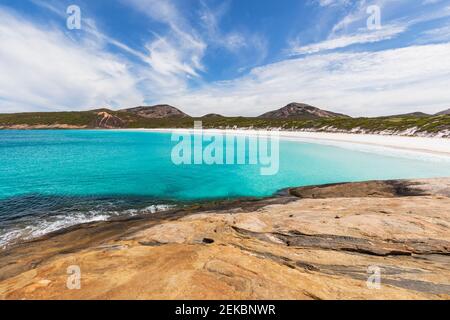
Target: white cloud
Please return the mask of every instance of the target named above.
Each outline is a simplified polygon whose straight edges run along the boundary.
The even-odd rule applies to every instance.
[[[340,6],[347,5],[352,1],[350,0],[316,0],[314,1],[320,5],[320,6],[324,7],[335,6]]]
[[[156,35],[155,39],[149,42],[146,47],[149,53],[148,61],[155,71],[160,72],[164,75],[169,74],[183,76],[198,76],[198,72],[205,69],[201,62],[207,46],[178,10],[176,6],[171,1],[149,0],[128,0],[124,2],[154,20],[167,25],[168,29],[167,33],[163,35]]]
[[[250,32],[247,30],[239,30],[229,27],[225,30],[220,26],[222,17],[226,14],[229,9],[230,2],[222,2],[219,6],[212,8],[207,5],[204,1],[200,1],[201,7],[199,11],[200,20],[202,24],[201,32],[209,46],[207,47],[214,49],[224,49],[234,54],[238,63],[244,65],[238,68],[248,69],[263,62],[267,56],[268,52],[268,42],[266,38],[263,34],[256,32]]]
[[[219,26],[220,20],[227,10],[227,6],[223,4],[214,11],[207,6],[205,2],[201,1],[200,20],[204,29],[209,42],[219,47],[223,47],[232,52],[236,52],[240,49],[248,45],[244,37],[241,33],[234,31],[224,33],[220,30]]]
[[[423,43],[438,42],[443,42],[450,41],[450,25],[446,25],[444,26],[432,29],[422,32],[418,41],[419,42]]]
[[[212,38],[204,37],[188,23],[171,1],[131,0],[130,4],[167,28],[160,35],[156,34],[138,51],[114,40],[98,30],[92,20],[85,20],[87,29],[82,41],[73,41],[63,32],[43,26],[38,26],[1,8],[0,15],[0,112],[58,109],[87,109],[101,106],[124,107],[143,104],[144,100],[173,104],[194,115],[218,112],[228,115],[242,115],[255,116],[293,101],[304,102],[352,115],[382,115],[420,110],[432,112],[449,107],[450,95],[445,85],[450,77],[450,44],[417,46],[376,52],[344,53],[322,53],[324,51],[348,46],[352,44],[373,42],[393,37],[402,32],[406,25],[401,24],[368,33],[356,32],[332,37],[328,40],[314,44],[296,47],[296,53],[321,53],[303,58],[287,60],[253,69],[250,73],[234,80],[205,84],[194,90],[189,85],[193,79],[200,84],[202,72],[206,71],[202,63],[207,45],[205,39],[211,44]],[[217,16],[213,15],[203,21],[210,23],[211,35],[223,38],[223,46],[232,51],[246,46],[253,39],[236,32],[222,33],[218,27]],[[137,65],[109,53],[105,49],[106,44],[112,44],[137,57],[145,63]],[[423,33],[430,38],[438,36],[448,29],[436,30]],[[266,45],[260,39],[261,52]]]
[[[410,30],[414,26],[426,22],[442,19],[450,16],[450,7],[434,7],[417,12],[410,10],[406,7],[412,4],[410,0],[375,0],[371,1],[363,0],[353,2],[353,8],[347,14],[334,24],[330,31],[328,38],[318,42],[306,44],[295,41],[291,41],[287,51],[289,55],[295,55],[310,54],[343,48],[357,44],[365,44],[388,40],[395,38]],[[381,20],[381,28],[377,30],[370,30],[367,26],[368,19],[371,15],[367,12],[368,6],[376,6],[380,8]],[[319,1],[319,5],[327,7],[334,7],[338,5],[350,4],[351,2],[335,0],[315,0]],[[440,1],[428,0],[428,3],[439,3]],[[430,38],[431,34],[422,33],[425,37]],[[441,37],[442,41],[446,41],[446,37]],[[415,43],[426,43],[420,40]]]
[[[102,43],[107,43],[116,47],[136,57],[145,63],[147,58],[142,52],[136,50],[117,40],[108,36],[100,31],[97,27],[94,20],[84,17],[83,16],[82,30],[94,38],[98,42]],[[31,2],[40,7],[48,10],[62,19],[67,19],[66,9],[64,5],[60,3],[53,3],[48,1],[38,0],[31,0]]]
[[[381,19],[383,24],[386,23],[385,18],[385,13],[389,10],[388,7],[390,5],[400,5],[398,4],[406,1],[406,3],[411,0],[370,0],[372,1],[364,0],[358,0],[353,3],[353,9],[349,10],[347,14],[334,25],[331,31],[331,36],[335,36],[342,32],[347,32],[350,30],[354,30],[366,26],[367,19],[369,18],[369,14],[367,12],[367,8],[370,6],[376,6],[380,8],[381,14]]]
[[[0,7],[0,86],[0,112],[9,112],[41,110],[50,110],[87,109],[102,106],[131,106],[143,102],[143,96],[136,88],[137,81],[130,71],[127,63],[103,51],[97,46],[93,46],[91,42],[75,43],[58,30],[51,29],[47,26],[38,26]]]
[[[303,102],[356,116],[374,116],[416,111],[435,112],[449,107],[450,93],[447,87],[450,76],[450,43],[437,45],[416,46],[377,52],[349,53],[334,53],[310,56],[304,58],[288,60],[254,69],[250,74],[235,80],[215,83],[185,95],[170,98],[168,102],[181,106],[187,111],[195,115],[200,115],[212,112],[221,112],[227,115],[240,115],[255,116],[293,101]]]
[[[422,4],[423,3],[425,5],[431,4],[435,4],[440,2],[444,0],[423,0]]]
[[[206,45],[195,35],[191,35],[188,31],[193,32],[171,1],[148,0],[123,2],[149,17],[168,26],[168,31],[166,35],[150,34],[153,39],[148,41],[139,51],[107,35],[97,28],[95,21],[83,14],[82,30],[84,34],[84,42],[88,38],[92,45],[100,48],[111,45],[139,59],[144,65],[130,65],[137,82],[137,86],[143,94],[145,101],[153,101],[160,97],[186,91],[188,87],[188,83],[191,78],[199,78],[198,72],[204,70],[201,61]],[[50,2],[39,0],[31,0],[35,4],[46,9],[63,19],[67,17],[64,5],[57,2]]]
[[[220,20],[227,10],[227,3],[224,3],[213,11],[210,7],[207,6],[205,2],[201,1],[201,9],[199,13],[201,22],[204,29],[209,42],[219,47],[222,47],[232,52],[237,52],[241,49],[248,46],[250,44],[247,40],[243,34],[236,31],[222,32],[219,26]]]
[[[241,58],[241,54],[251,56],[253,64],[259,63],[267,56],[267,44],[264,37],[254,34],[246,34],[233,30],[223,32],[219,26],[221,17],[227,10],[226,4],[222,4],[214,11],[202,1],[200,9],[197,13],[202,26],[194,27],[182,13],[172,0],[123,0],[126,4],[155,21],[159,22],[166,27],[166,30],[154,35],[154,39],[148,42],[145,47],[148,53],[148,58],[144,60],[151,66],[151,70],[141,71],[142,75],[146,78],[142,83],[147,96],[152,102],[164,101],[174,95],[186,94],[193,81],[201,84],[203,73],[208,71],[202,63],[208,47],[224,48]]]
[[[347,47],[356,44],[364,44],[377,42],[391,39],[406,31],[408,27],[408,23],[392,21],[388,23],[384,20],[384,14],[386,11],[386,5],[390,3],[389,0],[374,0],[369,2],[365,0],[359,0],[354,2],[343,0],[316,0],[320,6],[329,7],[333,10],[337,7],[345,7],[346,14],[331,27],[328,38],[318,42],[306,44],[298,41],[290,41],[290,47],[286,50],[289,55],[310,54]],[[370,16],[367,12],[368,6],[376,6],[380,8],[382,24],[379,29],[371,30],[367,27],[367,21]],[[396,0],[397,4],[405,0]]]
[[[391,39],[398,35],[406,30],[406,26],[386,26],[379,30],[370,31],[370,30],[354,34],[333,38],[320,42],[305,46],[297,45],[290,49],[290,54],[295,55],[317,53],[317,52],[342,48],[352,45],[357,44],[371,43]]]
[[[144,46],[145,51],[143,60],[150,66],[148,69],[142,68],[137,71],[141,80],[138,87],[145,93],[145,100],[149,103],[153,103],[166,96],[177,95],[186,92],[189,88],[191,81],[201,81],[201,73],[206,71],[205,67],[202,62],[207,48],[207,45],[174,4],[172,1],[148,0],[123,0],[124,4],[129,6],[149,18],[160,23],[164,27],[160,34],[153,33],[151,38]]]

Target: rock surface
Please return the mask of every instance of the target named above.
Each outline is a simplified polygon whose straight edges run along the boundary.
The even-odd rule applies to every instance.
[[[244,200],[176,211],[121,221],[95,223],[76,227],[0,252],[0,298],[7,299],[286,299],[450,299],[450,179],[425,180],[353,183],[290,189],[276,197],[260,200]],[[79,266],[81,271],[81,290],[67,290],[67,268],[74,265]],[[368,286],[367,282],[374,269],[382,275],[379,289]]]
[[[102,128],[106,129],[117,128],[121,128],[125,126],[125,122],[123,120],[116,116],[109,114],[111,113],[105,112],[98,112],[98,116],[93,126],[96,128]]]

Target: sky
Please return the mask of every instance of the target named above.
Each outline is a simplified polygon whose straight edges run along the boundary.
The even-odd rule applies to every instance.
[[[115,110],[142,105],[171,104],[193,116],[215,113],[226,115],[257,116],[267,111],[279,108],[291,102],[300,102],[353,116],[379,116],[419,111],[433,113],[450,108],[450,0],[153,0],[0,0],[0,113],[43,111],[87,110],[105,107]]]

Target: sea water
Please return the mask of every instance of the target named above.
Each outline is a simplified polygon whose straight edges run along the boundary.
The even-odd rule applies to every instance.
[[[353,148],[316,143],[281,140],[279,146],[279,169],[277,174],[268,176],[261,175],[260,167],[248,164],[218,165],[177,165],[172,161],[171,154],[175,145],[169,133],[137,131],[79,130],[50,130],[12,131],[0,131],[0,246],[22,239],[33,238],[71,225],[92,221],[101,221],[116,217],[152,213],[196,201],[243,197],[260,197],[269,196],[286,187],[379,179],[424,178],[450,176],[450,160],[442,158],[412,156],[401,152],[387,149]]]

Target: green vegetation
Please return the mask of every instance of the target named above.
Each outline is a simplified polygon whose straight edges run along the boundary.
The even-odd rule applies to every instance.
[[[445,130],[450,130],[450,116],[413,117],[392,117],[370,118],[334,118],[311,120],[271,119],[235,117],[227,118],[206,118],[160,119],[141,119],[127,124],[129,128],[193,128],[193,120],[202,120],[204,128],[253,128],[257,129],[278,128],[285,130],[312,129],[317,130],[324,130],[325,127],[348,131],[357,128],[373,132],[377,132],[386,130],[399,131],[403,131],[412,128],[418,128],[418,132],[424,132],[433,133]]]
[[[312,129],[325,131],[335,129],[349,131],[356,128],[373,132],[377,132],[387,130],[402,131],[417,127],[419,132],[434,133],[445,130],[450,130],[450,115],[432,116],[427,117],[405,116],[370,118],[325,118],[314,120],[290,119],[270,119],[237,117],[185,118],[148,119],[129,112],[105,110],[78,112],[29,113],[11,114],[0,114],[0,127],[7,128],[15,125],[42,126],[68,125],[91,128],[95,128],[99,116],[97,112],[104,111],[123,120],[126,128],[192,128],[194,120],[202,120],[204,128],[253,128],[257,129],[278,128],[285,130]]]
[[[83,126],[89,124],[94,123],[96,118],[96,114],[92,112],[52,112],[50,113],[31,113],[9,114],[0,114],[0,126],[27,125],[33,126],[34,125],[41,125],[64,124],[78,126]]]
[[[140,117],[130,113],[109,111],[108,109],[97,109],[99,110],[74,112],[49,112],[27,113],[5,114],[0,114],[0,127],[8,127],[16,125],[26,125],[31,126],[44,125],[67,125],[94,128],[97,120],[99,117],[98,112],[104,111],[114,115],[118,114],[120,118],[127,122],[130,121],[138,120]]]

